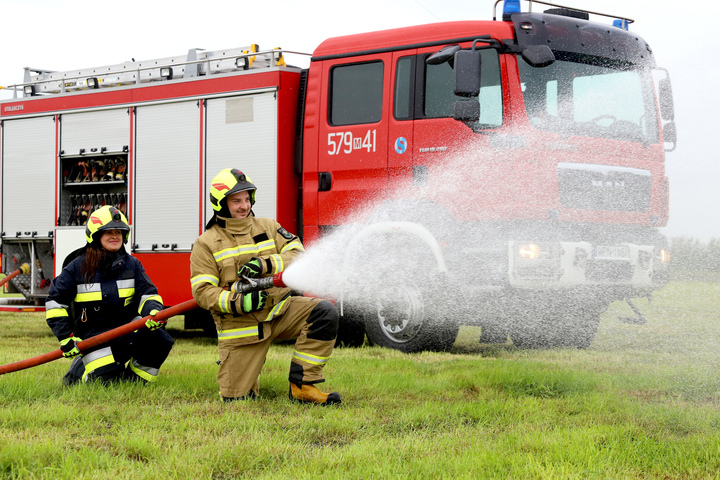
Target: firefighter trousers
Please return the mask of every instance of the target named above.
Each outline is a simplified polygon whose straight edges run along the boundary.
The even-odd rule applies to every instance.
[[[63,383],[69,385],[82,381],[100,381],[104,383],[120,380],[142,380],[146,382],[154,382],[162,365],[171,351],[174,340],[163,328],[152,331],[142,329],[112,341],[93,350],[75,358],[70,368],[63,378]]]
[[[294,350],[290,365],[289,381],[298,384],[316,384],[324,381],[322,371],[333,350],[338,329],[339,317],[335,307],[330,301],[306,297],[290,297],[288,309],[280,316],[271,321],[270,335],[254,343],[239,345],[219,345],[219,361],[218,382],[221,396],[228,399],[244,397],[248,395],[259,396],[259,376],[271,344],[275,340],[285,340],[296,339]]]

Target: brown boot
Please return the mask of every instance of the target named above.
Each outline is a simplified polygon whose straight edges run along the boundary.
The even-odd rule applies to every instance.
[[[338,393],[334,392],[328,394],[321,391],[313,385],[297,385],[290,382],[289,398],[300,403],[311,403],[323,405],[341,404],[341,398]]]

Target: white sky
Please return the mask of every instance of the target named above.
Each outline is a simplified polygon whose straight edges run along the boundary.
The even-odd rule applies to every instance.
[[[63,70],[82,68],[185,54],[189,48],[221,49],[257,44],[264,48],[276,47],[310,53],[326,37],[425,23],[471,19],[492,20],[494,0],[328,0],[253,2],[233,0],[205,0],[201,2],[182,2],[162,0],[127,0],[105,3],[82,0],[0,0],[2,51],[0,65],[0,86],[23,81],[23,67]],[[635,19],[630,29],[644,38],[653,49],[658,64],[669,69],[673,83],[679,142],[676,150],[668,154],[666,167],[671,189],[670,224],[663,230],[667,236],[689,236],[701,239],[720,238],[720,188],[716,187],[720,176],[720,157],[712,141],[720,136],[715,112],[720,111],[720,95],[715,90],[720,84],[720,43],[715,40],[714,30],[703,24],[703,20],[720,17],[720,2],[701,1],[689,10],[676,3],[654,0],[556,0],[561,4]],[[291,63],[303,66],[298,59],[289,57]],[[0,98],[9,98],[8,92],[0,90]],[[543,10],[543,5],[534,5],[534,11]],[[524,11],[528,2],[522,1]]]

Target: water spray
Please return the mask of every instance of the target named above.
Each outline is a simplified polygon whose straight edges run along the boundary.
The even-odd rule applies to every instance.
[[[387,222],[380,222],[368,225],[352,238],[346,250],[343,265],[343,279],[348,278],[349,274],[347,269],[351,259],[355,253],[354,249],[361,241],[374,234],[379,233],[401,233],[413,235],[421,239],[430,249],[436,260],[439,271],[446,273],[448,271],[441,248],[437,240],[429,230],[423,226],[417,223],[406,221],[391,221]],[[340,298],[340,316],[344,314],[343,310],[345,289],[345,282],[343,281],[341,285]]]

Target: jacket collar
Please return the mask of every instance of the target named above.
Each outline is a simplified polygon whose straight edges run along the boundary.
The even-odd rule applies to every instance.
[[[226,218],[217,216],[217,225],[222,228],[223,228],[230,234],[245,234],[250,233],[252,224],[254,220],[254,214],[248,217],[243,219],[230,218]]]

